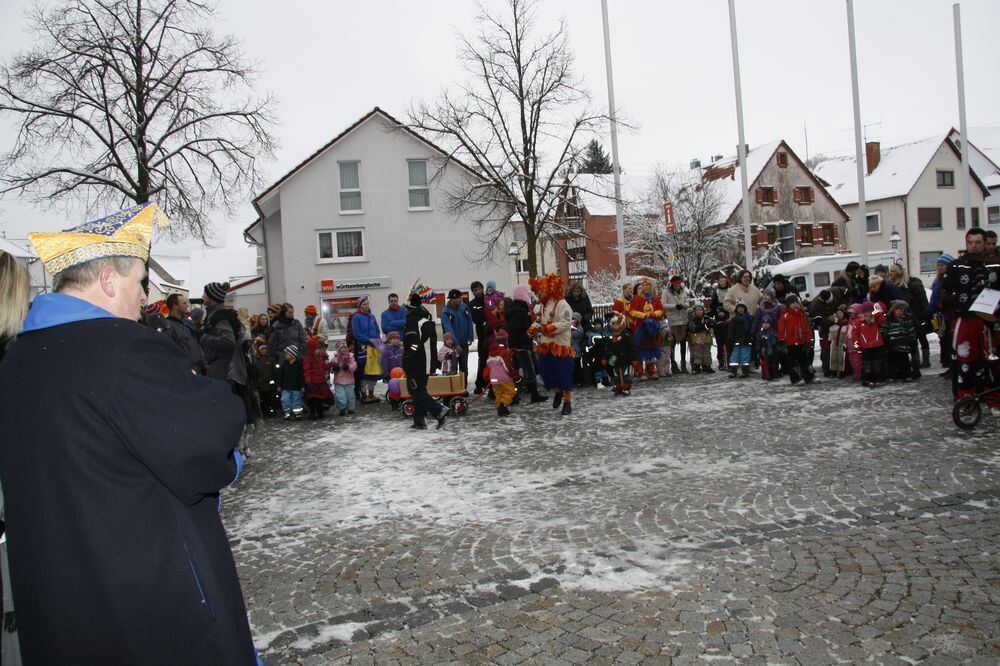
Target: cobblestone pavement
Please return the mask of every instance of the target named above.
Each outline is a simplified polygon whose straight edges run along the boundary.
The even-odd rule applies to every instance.
[[[484,399],[441,431],[415,432],[384,404],[360,407],[356,417],[268,424],[274,441],[259,448],[239,484],[224,497],[223,515],[232,540],[256,640],[268,664],[385,663],[684,663],[714,659],[743,663],[999,663],[1000,650],[1000,418],[987,414],[975,432],[961,432],[951,424],[948,389],[935,372],[918,382],[870,390],[834,379],[806,387],[712,376],[683,376],[637,385],[632,398],[614,398],[609,391],[579,391],[572,416],[558,417],[548,404],[515,407],[515,416],[499,421]]]

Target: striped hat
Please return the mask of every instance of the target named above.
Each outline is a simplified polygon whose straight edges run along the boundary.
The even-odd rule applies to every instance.
[[[230,288],[230,282],[225,282],[221,283],[217,282],[212,282],[205,285],[204,290],[204,294],[208,296],[213,300],[219,303],[223,303]]]
[[[939,264],[948,264],[952,262],[954,258],[951,254],[943,253],[938,257],[937,262]]]
[[[291,344],[284,348],[284,353],[289,354],[293,356],[299,356],[300,351],[297,345]]]

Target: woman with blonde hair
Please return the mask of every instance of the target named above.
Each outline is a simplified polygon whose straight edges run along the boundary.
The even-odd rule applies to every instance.
[[[20,265],[14,257],[8,253],[0,251],[0,360],[2,360],[7,347],[21,329],[29,306],[30,286],[29,276],[24,267]]]

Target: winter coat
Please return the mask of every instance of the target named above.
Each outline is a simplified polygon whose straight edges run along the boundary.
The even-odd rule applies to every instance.
[[[885,315],[880,312],[876,312],[872,322],[867,321],[863,317],[852,323],[853,333],[853,345],[856,350],[879,348],[884,346],[884,339],[880,328],[885,321]]]
[[[509,347],[518,350],[531,349],[532,343],[528,331],[532,323],[530,312],[526,303],[515,300],[505,307],[504,315],[506,322],[506,328],[509,338]]]
[[[355,350],[360,353],[364,351],[364,348],[375,340],[380,340],[380,335],[379,326],[373,313],[365,313],[359,310],[351,316],[351,329],[353,338],[355,341]]]
[[[831,348],[846,348],[848,345],[848,335],[850,332],[850,324],[848,319],[844,319],[832,325],[829,332],[830,336]]]
[[[910,309],[917,321],[924,325],[928,322],[929,316],[929,304],[925,288],[921,279],[917,277],[913,277],[908,280],[907,289],[910,295]]]
[[[614,369],[625,369],[629,368],[635,359],[635,349],[632,338],[631,330],[626,327],[619,335],[612,334],[611,338],[608,339],[606,350],[606,359],[608,367]]]
[[[461,302],[457,307],[451,305],[450,303],[443,308],[441,315],[441,321],[443,332],[451,333],[454,337],[456,343],[466,347],[474,340],[474,326],[469,308],[465,302]]]
[[[711,344],[712,340],[711,331],[709,325],[704,316],[701,317],[694,315],[687,325],[687,338],[690,344]]]
[[[309,336],[315,339],[320,343],[321,348],[326,349],[328,344],[329,330],[325,318],[318,313],[306,328]]]
[[[257,390],[263,392],[274,391],[277,385],[276,377],[278,364],[269,356],[263,357],[258,355],[253,357],[253,364],[255,369],[256,385]]]
[[[877,291],[869,292],[867,296],[867,301],[874,303],[882,303],[887,311],[894,300],[905,300],[908,304],[911,297],[909,293],[905,293],[895,285],[890,282],[886,279],[882,283]]]
[[[631,325],[631,319],[629,315],[630,307],[631,297],[627,299],[623,296],[619,296],[612,302],[612,312],[622,314],[624,315],[628,324]]]
[[[308,355],[301,359],[301,364],[304,383],[317,385],[322,384],[327,384],[327,374],[331,367],[333,362],[327,359],[325,354],[318,358],[313,355]]]
[[[780,305],[773,301],[769,303],[762,301],[756,313],[754,313],[751,326],[751,333],[755,337],[760,331],[764,322],[768,322],[772,330],[776,332],[779,318],[783,309]]]
[[[380,317],[382,334],[388,336],[389,332],[396,331],[402,337],[405,323],[406,313],[405,307],[400,306],[394,311],[388,308],[382,312]]]
[[[499,304],[504,299],[505,295],[503,292],[494,290],[492,293],[484,294],[483,300],[485,309],[488,310],[496,310]]]
[[[581,322],[573,320],[571,324],[570,336],[571,340],[571,346],[574,352],[577,356],[581,356],[584,352],[586,337],[585,331]]]
[[[277,379],[278,385],[282,391],[293,391],[302,390],[305,384],[301,359],[294,363],[290,363],[287,358],[282,358],[278,365]]]
[[[914,319],[908,311],[903,317],[897,318],[894,312],[890,312],[881,328],[881,332],[885,342],[885,346],[891,351],[902,352],[909,352],[916,341],[916,328]]]
[[[729,316],[727,312],[723,309],[721,314],[717,312],[713,325],[713,333],[717,344],[721,346],[727,345],[731,318]]]
[[[752,338],[751,330],[753,321],[750,314],[746,312],[741,314],[734,312],[728,322],[728,335],[727,339],[728,343],[731,347],[737,345],[747,345],[751,344]]]
[[[580,298],[574,298],[568,294],[565,299],[572,311],[581,315],[581,324],[584,331],[588,331],[591,327],[591,319],[593,314],[593,310],[591,300],[587,294],[582,294]]]
[[[507,384],[517,382],[520,378],[519,374],[514,367],[511,352],[507,347],[499,345],[495,345],[490,348],[486,365],[489,372],[489,380],[491,384]]]
[[[279,318],[274,321],[271,333],[268,338],[267,343],[269,352],[276,361],[281,362],[284,356],[284,350],[291,345],[296,345],[298,349],[298,355],[301,359],[305,352],[306,336],[305,329],[299,321],[294,319],[283,321]]]
[[[798,345],[812,347],[814,338],[810,320],[803,309],[788,307],[783,310],[778,321],[777,340],[789,346]]]
[[[355,373],[357,368],[357,364],[353,355],[348,351],[338,352],[335,355],[331,368],[333,372],[333,383],[336,385],[351,385],[355,384]]]
[[[664,306],[660,298],[654,294],[648,299],[640,293],[635,295],[630,303],[629,315],[633,323],[633,330],[635,330],[641,323],[647,319],[652,319],[656,321],[662,320],[664,316]]]
[[[384,377],[388,377],[392,369],[397,367],[402,368],[403,349],[402,344],[387,344],[383,346],[380,362]]]
[[[237,447],[245,422],[245,408],[226,383],[193,374],[188,357],[163,335],[64,293],[36,296],[23,330],[5,356],[0,374],[0,469],[4,498],[10,578],[16,597],[17,626],[24,664],[254,664],[254,651],[241,588],[228,539],[219,514],[219,491],[234,480],[238,471]],[[197,423],[196,437],[187,431],[188,423]]]
[[[485,339],[486,331],[486,323],[484,311],[485,309],[485,300],[483,295],[473,298],[468,301],[468,305],[475,329],[476,333],[476,339],[481,342]]]
[[[459,371],[458,359],[461,356],[463,347],[455,342],[451,348],[443,343],[437,352],[437,357],[443,374],[453,374]]]
[[[837,304],[831,295],[830,301],[824,301],[818,297],[811,302],[809,306],[809,310],[810,318],[817,329],[820,337],[824,339],[829,337],[829,330],[834,320],[832,318],[837,309]]]
[[[736,304],[740,301],[746,304],[749,314],[755,315],[758,308],[763,299],[763,295],[760,289],[752,283],[748,287],[744,287],[741,283],[737,283],[730,287],[723,300],[723,304],[726,310],[731,314],[734,312]]]
[[[237,347],[237,342],[242,336],[242,327],[234,310],[223,305],[217,304],[207,308],[204,326],[198,340],[204,353],[207,376],[217,379],[226,380],[233,360],[233,355]]]
[[[659,299],[667,321],[670,326],[675,326],[686,325],[689,317],[689,310],[692,306],[693,302],[687,290],[683,286],[679,294],[669,287],[662,292]]]
[[[203,350],[190,327],[179,319],[171,317],[163,318],[163,333],[181,349],[189,359],[192,368],[199,374],[205,374],[207,368]]]
[[[436,350],[437,344],[436,329],[428,311],[422,305],[415,308],[408,308],[406,323],[404,329],[404,345],[403,368],[407,378],[407,384],[411,391],[417,386],[426,386],[427,377],[434,372],[437,366]]]

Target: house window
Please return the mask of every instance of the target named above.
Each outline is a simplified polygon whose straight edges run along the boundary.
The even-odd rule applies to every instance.
[[[872,235],[881,233],[880,216],[880,211],[874,211],[876,212],[867,213],[866,218],[867,234]]]
[[[781,168],[787,168],[788,164],[788,157],[787,153],[783,152],[778,152],[776,155],[777,161],[777,165]]]
[[[796,204],[803,205],[811,205],[814,201],[814,194],[812,186],[803,186],[801,187],[796,187],[794,191],[794,200]]]
[[[820,288],[827,287],[831,285],[830,272],[818,272],[813,274],[813,279],[815,287]]]
[[[759,187],[756,191],[756,203],[763,205],[774,205],[777,203],[778,197],[776,189],[772,187]]]
[[[317,235],[318,243],[318,257],[320,262],[325,263],[360,261],[365,260],[364,247],[364,231],[359,229],[341,230],[319,231]]]
[[[1000,225],[1000,206],[989,206],[988,209],[988,224],[992,226],[993,225]]]
[[[809,246],[813,245],[813,229],[812,225],[801,225],[800,230],[800,236],[801,242],[799,243],[803,246]]]
[[[942,208],[917,208],[917,215],[918,229],[942,229]]]
[[[919,253],[920,273],[932,273],[936,272],[937,260],[943,252],[936,250],[934,251],[925,251]]]
[[[823,245],[834,245],[836,242],[836,228],[831,224],[824,224],[822,227],[822,241]]]
[[[527,240],[527,235],[525,227],[523,224],[513,224],[513,235],[514,239],[519,245],[525,243]]]
[[[956,209],[957,229],[966,229],[965,212],[964,207],[960,207]],[[979,211],[978,207],[972,207],[972,227],[979,227],[980,225]]]
[[[362,213],[362,203],[360,183],[360,161],[350,161],[348,162],[339,162],[340,188],[340,213]]]
[[[936,170],[937,188],[954,188],[954,171],[950,170]]]
[[[410,210],[425,210],[430,209],[430,204],[427,171],[427,160],[407,160],[408,172],[408,206]]]
[[[517,259],[515,263],[517,273],[527,273],[529,272],[527,259]]]

